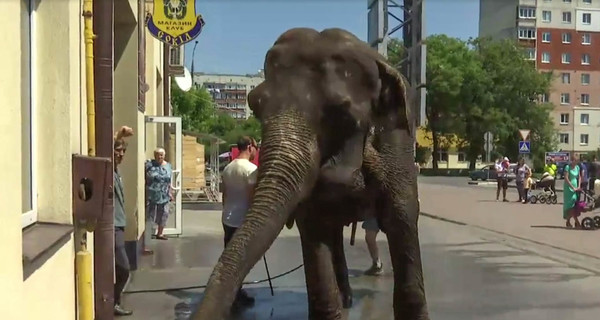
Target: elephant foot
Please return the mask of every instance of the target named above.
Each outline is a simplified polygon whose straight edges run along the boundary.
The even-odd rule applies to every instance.
[[[353,303],[353,299],[352,294],[344,294],[346,295],[342,295],[342,305],[344,309],[349,309],[352,307]]]

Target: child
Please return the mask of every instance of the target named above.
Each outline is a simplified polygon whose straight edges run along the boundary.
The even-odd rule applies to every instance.
[[[526,177],[524,187],[524,198],[522,201],[522,203],[527,203],[529,200],[529,192],[532,187],[533,183],[533,179],[531,177],[531,172],[529,171],[526,172]]]

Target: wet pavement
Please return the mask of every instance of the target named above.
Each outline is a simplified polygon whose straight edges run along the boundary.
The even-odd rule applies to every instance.
[[[431,318],[445,320],[487,319],[491,320],[510,319],[546,320],[559,319],[595,319],[600,313],[600,275],[572,267],[566,263],[544,258],[543,248],[525,252],[516,242],[490,235],[476,228],[422,217],[419,222],[426,290]],[[142,258],[139,271],[134,272],[127,291],[140,291],[205,285],[222,248],[222,234],[219,211],[184,211],[184,236],[163,241],[154,241],[155,255]],[[346,253],[351,275],[351,284],[354,291],[354,307],[345,313],[345,319],[377,320],[392,319],[392,290],[393,284],[386,241],[382,233],[378,237],[385,273],[379,277],[362,276],[362,271],[370,266],[370,260],[366,247],[363,230],[358,227],[355,246],[349,246],[350,228],[346,228]],[[271,296],[268,283],[245,286],[250,294],[256,297],[256,306],[233,315],[231,320],[294,319],[307,319],[307,309],[304,271],[300,269],[273,281],[275,296]],[[124,304],[134,310],[133,319],[188,319],[191,311],[202,296],[202,288],[161,292],[142,292],[125,294]],[[300,244],[296,228],[289,230],[285,229],[266,254],[271,276],[276,276],[302,264]],[[260,261],[245,280],[252,281],[266,278],[264,262]]]

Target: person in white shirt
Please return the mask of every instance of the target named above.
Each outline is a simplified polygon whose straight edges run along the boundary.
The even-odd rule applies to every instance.
[[[256,156],[257,147],[256,142],[249,137],[245,136],[238,141],[237,146],[240,153],[237,158],[232,161],[225,167],[222,173],[223,189],[223,203],[222,222],[224,230],[224,244],[226,246],[242,223],[249,208],[254,192],[254,187],[256,183],[257,166],[250,161]],[[249,296],[241,287],[236,298],[236,302],[245,305],[250,305],[254,303],[254,298]]]

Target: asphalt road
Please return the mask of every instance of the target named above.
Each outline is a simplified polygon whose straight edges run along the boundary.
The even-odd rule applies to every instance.
[[[520,319],[534,320],[595,319],[600,313],[600,275],[581,269],[569,267],[567,263],[544,257],[544,247],[529,251],[522,250],[523,246],[509,238],[491,234],[472,227],[421,217],[420,231],[426,291],[431,319],[450,320],[483,319],[489,320]],[[148,271],[139,271],[130,290],[164,286],[204,284],[213,266],[214,261],[220,252],[221,238],[216,233],[192,238],[173,239],[159,244]],[[354,307],[345,313],[344,319],[371,320],[392,319],[392,291],[393,283],[385,238],[381,233],[378,238],[385,272],[381,277],[362,276],[362,271],[370,265],[362,230],[358,229],[356,246],[351,247],[346,243],[346,252],[351,274],[351,282],[354,292]],[[267,283],[247,286],[249,293],[257,298],[256,306],[231,316],[231,320],[278,319],[307,319],[307,309],[304,273],[302,269],[273,281],[276,295],[272,297]],[[125,304],[137,311],[131,319],[189,319],[190,312],[202,295],[201,289],[163,293],[139,293],[125,296]],[[300,244],[294,230],[286,230],[284,235],[278,238],[267,254],[271,274],[275,275],[301,264]],[[247,278],[251,281],[265,277],[264,265],[260,261]],[[346,228],[348,236],[351,228]]]

